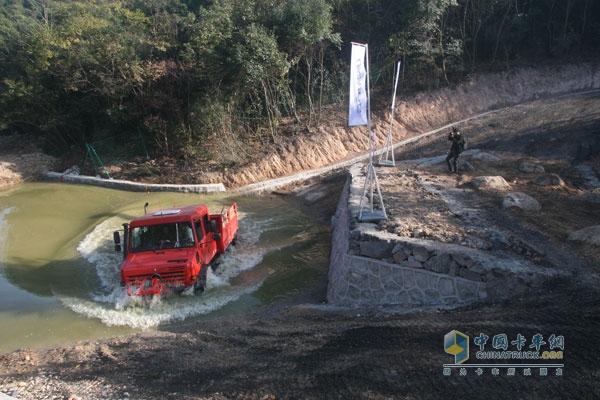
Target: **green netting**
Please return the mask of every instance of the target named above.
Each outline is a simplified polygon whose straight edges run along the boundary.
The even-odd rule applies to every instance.
[[[98,140],[88,143],[95,149],[97,154],[105,164],[113,164],[117,165],[123,162],[141,158],[147,158],[149,157],[145,139],[141,131],[127,135],[116,135]]]

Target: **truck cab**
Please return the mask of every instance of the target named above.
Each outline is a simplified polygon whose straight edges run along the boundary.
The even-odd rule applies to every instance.
[[[194,287],[195,292],[203,290],[206,282],[207,269],[219,255],[224,253],[230,244],[236,239],[238,230],[238,221],[237,204],[233,203],[224,205],[219,214],[210,214],[206,205],[196,205],[163,209],[151,212],[124,225],[124,235],[122,247],[119,233],[115,232],[115,250],[123,250],[124,258],[121,268],[121,280],[130,296],[143,295],[158,295],[166,288],[183,289],[187,287]]]

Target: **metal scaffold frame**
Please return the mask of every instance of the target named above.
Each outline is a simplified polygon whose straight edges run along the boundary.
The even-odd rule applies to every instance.
[[[376,222],[387,218],[384,203],[376,173],[373,163],[373,155],[375,148],[375,142],[374,133],[371,128],[370,88],[369,73],[368,45],[364,44],[365,49],[366,71],[367,114],[367,124],[369,148],[369,162],[366,173],[365,181],[358,212],[357,219],[362,222]],[[379,199],[379,209],[375,209],[375,191]]]
[[[393,143],[392,131],[394,119],[395,103],[396,94],[399,78],[399,74],[401,66],[401,62],[399,60],[396,67],[395,76],[395,80],[392,101],[391,105],[390,122],[389,127],[388,134],[382,148],[378,161],[378,165],[383,166],[395,166],[394,152]]]

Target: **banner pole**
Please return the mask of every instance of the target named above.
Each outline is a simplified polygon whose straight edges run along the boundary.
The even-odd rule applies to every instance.
[[[365,49],[364,61],[366,64],[366,69],[365,89],[367,97],[366,122],[368,132],[369,160],[366,172],[365,180],[357,217],[360,222],[375,222],[383,219],[387,219],[387,216],[379,184],[373,164],[374,146],[376,142],[372,131],[371,120],[370,85],[370,65],[368,53],[368,44],[362,44]],[[375,188],[379,197],[379,204],[380,208],[378,210],[374,209]],[[368,196],[369,204],[369,210],[365,210],[363,206],[363,201]]]
[[[372,163],[373,152],[373,148],[371,126],[371,115],[370,92],[370,64],[368,48],[368,44],[365,44],[365,50],[366,72],[366,80],[367,102],[367,123],[370,153],[369,158],[369,163]]]
[[[398,61],[396,69],[393,94],[391,108],[389,130],[386,139],[379,156],[378,164],[381,166],[395,166],[392,131],[394,119],[395,106],[395,102],[397,89],[399,78],[399,74],[401,66],[401,61]]]

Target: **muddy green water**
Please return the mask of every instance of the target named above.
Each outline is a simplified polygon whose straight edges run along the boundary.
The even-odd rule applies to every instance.
[[[133,193],[93,187],[54,183],[28,183],[0,192],[0,354],[24,347],[36,347],[72,343],[76,341],[159,329],[179,324],[200,323],[204,319],[218,316],[255,311],[277,300],[291,297],[327,273],[330,237],[328,227],[316,225],[289,204],[277,198],[231,197],[212,195],[161,193]],[[209,274],[206,292],[197,296],[189,295],[164,297],[147,302],[129,298],[120,284],[118,273],[122,255],[113,251],[112,232],[120,228],[122,224],[142,214],[144,202],[150,202],[150,210],[166,207],[203,203],[208,205],[211,212],[219,212],[222,202],[238,201],[240,213],[240,229],[238,243],[226,254],[220,267]]]

